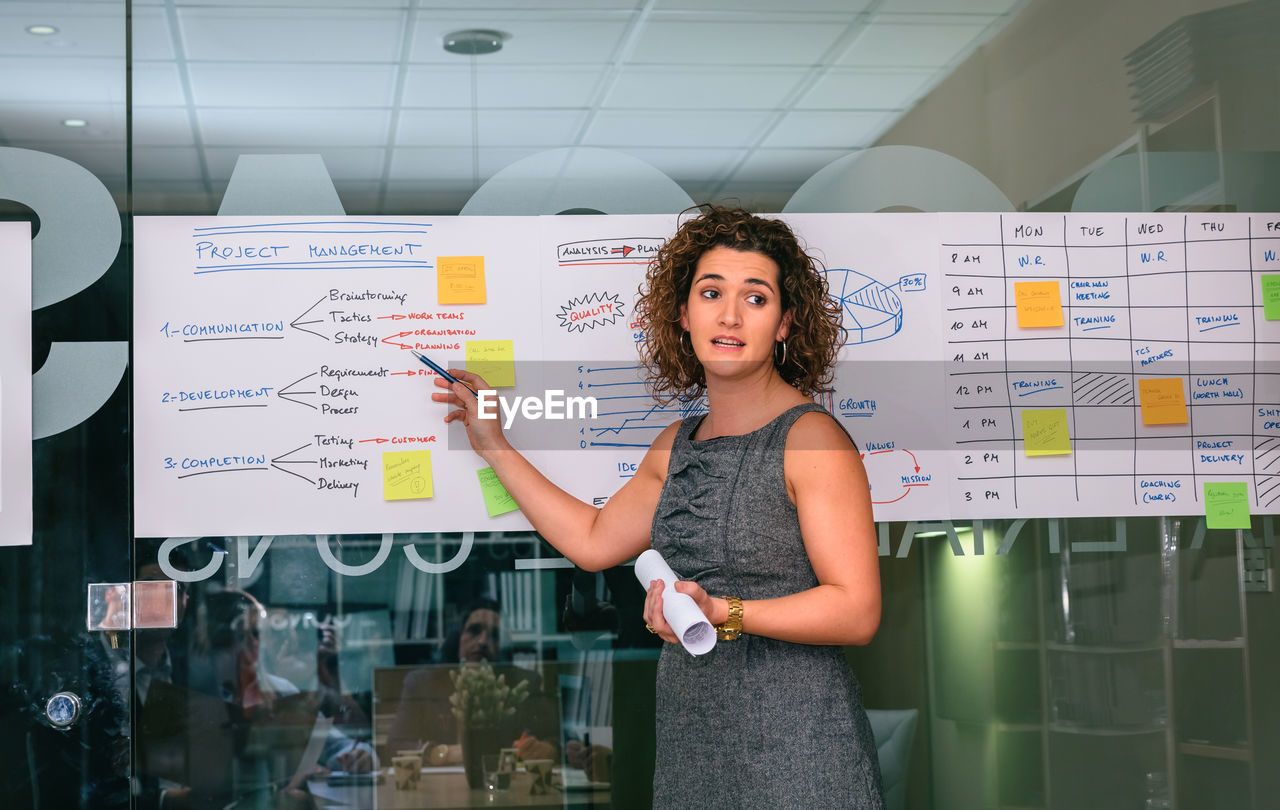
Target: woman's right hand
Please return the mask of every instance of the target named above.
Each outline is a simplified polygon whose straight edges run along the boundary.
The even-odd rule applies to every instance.
[[[477,399],[466,386],[478,391],[491,388],[479,375],[464,370],[449,368],[449,373],[461,382],[451,383],[439,376],[434,377],[434,384],[439,390],[431,394],[432,401],[450,404],[454,409],[449,411],[444,418],[445,423],[461,420],[465,426],[472,449],[479,455],[487,460],[489,454],[510,448],[501,429],[500,413],[491,418],[480,419]]]

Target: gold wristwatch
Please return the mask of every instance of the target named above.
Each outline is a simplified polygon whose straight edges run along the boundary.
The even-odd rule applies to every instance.
[[[735,640],[741,635],[743,624],[743,604],[741,598],[732,596],[721,596],[728,604],[729,612],[726,621],[715,626],[718,640]]]

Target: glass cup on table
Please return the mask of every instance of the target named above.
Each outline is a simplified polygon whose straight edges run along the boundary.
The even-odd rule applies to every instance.
[[[511,772],[503,769],[503,757],[499,754],[486,754],[482,757],[483,781],[487,790],[492,791],[510,789]]]

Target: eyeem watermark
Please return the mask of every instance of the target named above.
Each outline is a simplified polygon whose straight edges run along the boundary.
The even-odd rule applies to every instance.
[[[482,419],[498,419],[497,408],[501,409],[504,429],[510,429],[518,412],[526,419],[568,420],[586,418],[597,419],[597,402],[594,396],[581,397],[577,396],[567,397],[562,389],[552,389],[545,391],[543,396],[516,396],[510,400],[489,389],[477,391],[478,417]]]

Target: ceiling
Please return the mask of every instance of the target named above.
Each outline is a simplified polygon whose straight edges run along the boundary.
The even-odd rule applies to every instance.
[[[141,214],[214,212],[239,153],[320,152],[349,213],[456,213],[483,182],[513,162],[553,148],[577,146],[615,150],[641,159],[673,179],[696,201],[734,199],[761,210],[779,210],[801,182],[832,160],[874,143],[890,126],[1008,20],[1024,0],[527,0],[345,0],[199,0],[135,0],[132,6],[133,209]],[[51,151],[81,163],[122,196],[126,174],[126,19],[122,1],[0,3],[0,144]],[[445,33],[468,28],[496,29],[510,35],[501,52],[475,57],[450,54],[441,47]],[[33,36],[24,29],[35,22],[58,27],[53,36]],[[89,123],[74,129],[62,125],[68,117]]]

